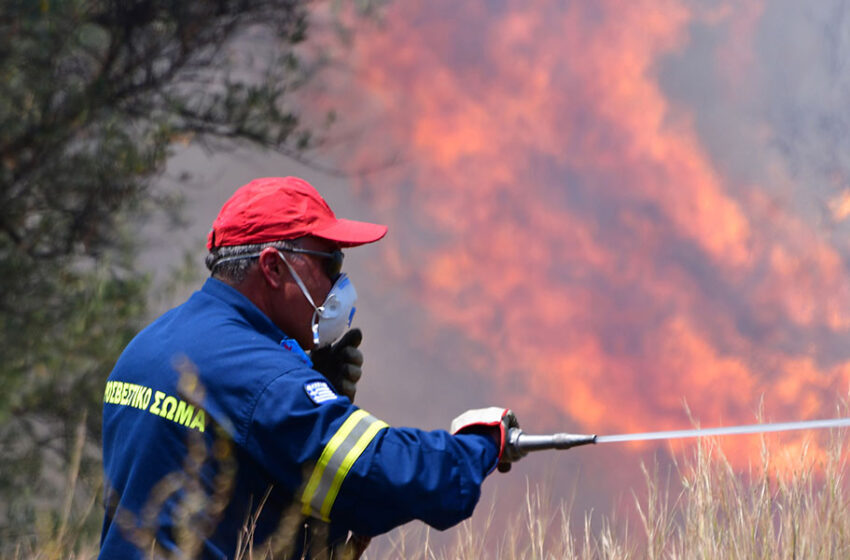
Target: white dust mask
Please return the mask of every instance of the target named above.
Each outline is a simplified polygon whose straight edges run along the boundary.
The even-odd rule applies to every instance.
[[[314,309],[311,325],[314,347],[319,348],[327,346],[339,338],[350,325],[356,310],[355,306],[357,295],[355,288],[345,273],[341,273],[337,278],[321,306],[316,306],[309,292],[303,282],[282,253],[278,251],[279,255],[289,270],[305,297]]]

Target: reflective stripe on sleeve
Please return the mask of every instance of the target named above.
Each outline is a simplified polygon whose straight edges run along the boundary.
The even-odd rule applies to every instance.
[[[377,419],[364,410],[356,410],[344,422],[325,447],[313,471],[301,498],[303,513],[329,521],[329,514],[343,481],[353,464],[380,430],[389,427],[386,423]]]

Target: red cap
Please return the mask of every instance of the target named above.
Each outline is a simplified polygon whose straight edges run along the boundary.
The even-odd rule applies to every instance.
[[[265,243],[296,238],[309,235],[335,242],[341,247],[351,247],[377,241],[386,234],[388,226],[336,218],[333,212],[314,187],[302,179],[294,177],[273,177],[256,179],[239,188],[223,206],[213,225],[208,237],[207,248],[211,250],[215,247]]]

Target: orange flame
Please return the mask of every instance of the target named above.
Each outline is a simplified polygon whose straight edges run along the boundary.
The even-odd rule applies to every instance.
[[[850,325],[850,290],[840,253],[816,226],[770,197],[762,186],[736,183],[711,159],[694,124],[694,108],[673,101],[660,84],[659,65],[687,45],[690,25],[731,23],[730,40],[714,57],[732,91],[757,62],[748,41],[762,13],[763,2],[729,2],[710,12],[694,13],[684,1],[617,2],[511,2],[498,8],[485,2],[393,4],[381,32],[363,34],[354,46],[356,86],[384,110],[379,137],[351,159],[368,159],[377,147],[401,147],[408,164],[365,188],[393,212],[403,205],[415,217],[401,229],[428,235],[429,242],[406,239],[421,260],[415,289],[435,323],[490,351],[473,359],[483,374],[506,382],[521,374],[530,402],[549,402],[589,431],[612,433],[683,428],[683,400],[704,425],[751,423],[763,397],[767,421],[829,417],[850,383],[850,360],[834,358],[819,338],[844,333]],[[753,450],[750,443],[730,442],[726,448],[731,459],[744,465]],[[831,210],[842,219],[848,214],[845,194]],[[392,250],[392,270],[409,272]],[[798,446],[801,439],[790,437],[785,445]]]

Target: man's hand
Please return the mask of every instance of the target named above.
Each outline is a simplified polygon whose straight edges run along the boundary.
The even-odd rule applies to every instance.
[[[499,447],[498,470],[502,472],[508,472],[511,467],[511,463],[517,461],[527,453],[512,445],[508,438],[510,429],[519,427],[519,423],[513,412],[508,409],[496,407],[489,408],[469,410],[453,420],[450,429],[451,434],[464,433],[477,433],[491,436]]]
[[[353,402],[356,391],[356,385],[362,375],[363,354],[358,348],[362,341],[362,333],[360,329],[354,328],[345,333],[337,343],[331,346],[314,350],[309,354],[313,364],[313,368],[323,374],[337,392],[347,397]]]

